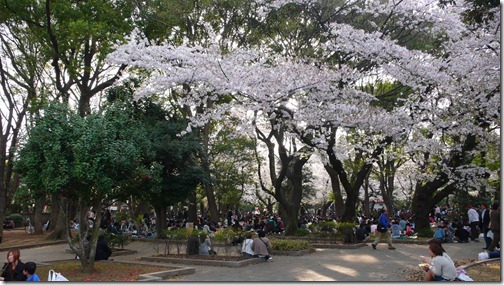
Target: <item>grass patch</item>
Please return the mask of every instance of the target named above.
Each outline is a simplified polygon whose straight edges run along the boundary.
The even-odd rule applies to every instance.
[[[168,270],[168,268],[159,266],[128,264],[124,263],[102,262],[95,262],[94,267],[94,272],[90,273],[83,273],[81,270],[81,265],[79,260],[68,260],[66,261],[53,262],[48,266],[37,266],[36,272],[41,281],[47,281],[48,275],[48,271],[51,269],[60,273],[70,281],[76,281],[77,282],[82,281],[101,282],[124,281],[138,281],[138,275],[160,271]]]

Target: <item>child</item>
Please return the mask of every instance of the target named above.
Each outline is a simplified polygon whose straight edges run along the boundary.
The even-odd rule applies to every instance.
[[[33,262],[26,262],[23,270],[23,274],[27,276],[26,282],[27,281],[41,282],[37,274],[35,274],[36,268],[36,264]]]

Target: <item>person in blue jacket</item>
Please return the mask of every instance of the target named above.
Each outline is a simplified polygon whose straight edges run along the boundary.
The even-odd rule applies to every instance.
[[[390,224],[388,220],[387,214],[387,210],[382,208],[382,212],[379,218],[378,225],[376,232],[376,238],[374,242],[372,244],[373,249],[377,250],[376,249],[377,244],[383,239],[386,239],[388,244],[388,248],[392,250],[396,249],[392,244],[392,240],[390,230],[391,225]]]

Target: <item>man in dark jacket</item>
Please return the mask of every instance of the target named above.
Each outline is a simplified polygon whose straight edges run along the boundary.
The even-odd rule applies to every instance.
[[[112,252],[102,234],[98,238],[96,249],[95,258],[96,261],[101,260],[108,260],[108,259],[112,253]]]
[[[489,208],[488,210],[486,203],[482,203],[480,207],[480,224],[479,226],[483,234],[484,234],[485,246],[483,249],[488,249],[491,243],[492,239],[486,236],[489,230],[490,214]]]
[[[490,215],[490,223],[489,227],[492,231],[494,236],[493,237],[492,242],[489,248],[488,249],[489,252],[493,252],[500,242],[500,226],[501,222],[500,215],[500,207],[499,203],[495,202],[492,205],[492,207]]]

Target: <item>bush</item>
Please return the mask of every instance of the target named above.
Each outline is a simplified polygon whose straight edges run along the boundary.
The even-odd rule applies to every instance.
[[[416,233],[418,233],[418,237],[425,237],[432,238],[434,233],[430,228],[426,228],[426,229],[421,230]]]
[[[295,233],[295,236],[306,236],[310,235],[310,231],[308,229],[302,228],[298,228]]]
[[[125,212],[118,212],[114,214],[114,220],[120,223],[122,222],[120,221],[128,221],[129,217],[129,214]]]
[[[6,218],[14,221],[15,227],[20,227],[24,225],[24,220],[22,215],[18,213],[13,213],[15,214],[12,214],[7,217]]]
[[[311,243],[307,241],[301,240],[283,240],[279,239],[277,240],[271,241],[272,245],[272,249],[278,251],[294,251],[309,250],[313,249],[313,247]]]
[[[189,230],[186,228],[181,228],[179,229],[167,231],[167,238],[178,240],[183,240],[187,239],[190,235]]]
[[[323,221],[325,222],[320,222],[318,225],[319,230],[321,231],[328,232],[332,232],[336,229],[337,225],[334,221]]]
[[[231,229],[220,229],[215,232],[214,238],[216,241],[223,242],[227,244],[230,244],[233,240],[236,235],[236,233]]]
[[[124,234],[113,234],[106,231],[104,234],[104,237],[108,244],[110,248],[124,248],[124,246],[128,244],[131,240],[128,235]]]

